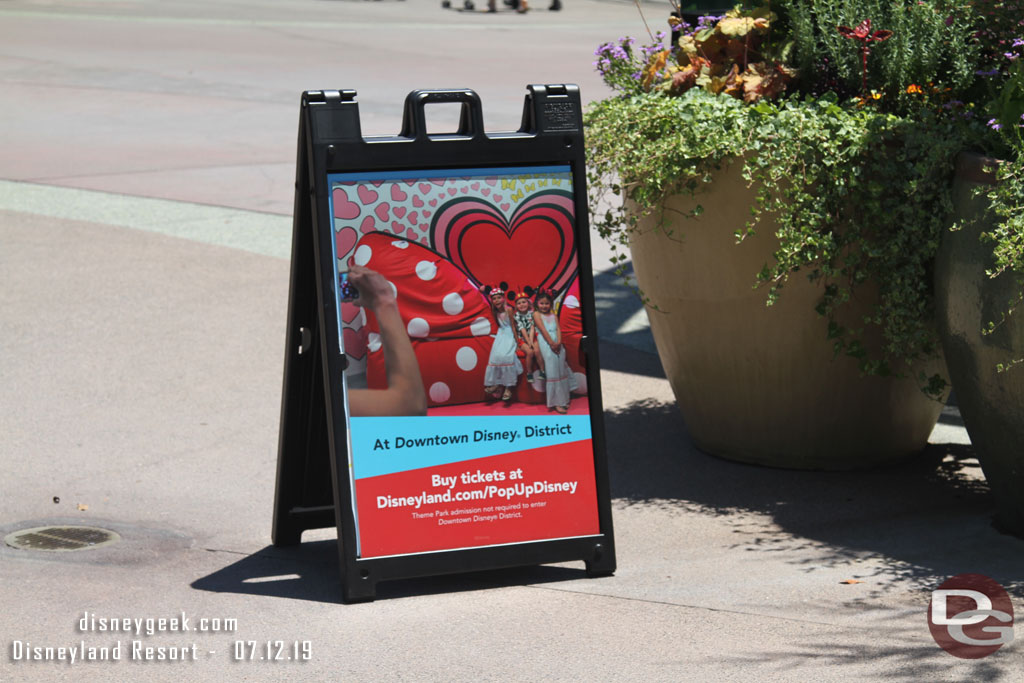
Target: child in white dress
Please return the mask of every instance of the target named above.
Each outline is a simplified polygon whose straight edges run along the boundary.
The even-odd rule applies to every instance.
[[[505,294],[509,286],[503,282],[496,288],[486,286],[482,288],[490,304],[490,310],[496,321],[498,328],[490,353],[484,377],[484,389],[487,394],[498,396],[504,401],[510,401],[512,396],[511,389],[518,383],[518,377],[524,370],[516,354],[517,343],[511,320],[511,310],[507,304]]]
[[[541,291],[535,299],[534,321],[538,334],[538,344],[546,373],[545,386],[547,406],[560,414],[566,414],[571,400],[570,393],[577,388],[576,378],[570,371],[566,358],[566,352],[561,340],[561,332],[557,315],[553,311],[553,298],[550,293]]]

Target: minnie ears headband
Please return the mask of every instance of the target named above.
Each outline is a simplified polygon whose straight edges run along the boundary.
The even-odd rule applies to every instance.
[[[485,285],[480,288],[483,294],[488,297],[495,292],[498,292],[505,296],[510,301],[514,301],[520,298],[531,298],[537,295],[546,295],[554,299],[554,292],[550,290],[536,289],[526,286],[518,293],[514,290],[510,289],[508,283],[502,282],[496,287],[489,285]]]

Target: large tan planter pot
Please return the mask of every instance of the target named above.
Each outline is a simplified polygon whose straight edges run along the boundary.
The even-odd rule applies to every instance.
[[[1015,367],[1000,373],[996,367],[1024,357],[1024,309],[1019,309],[991,334],[982,336],[981,330],[986,323],[997,320],[1020,291],[1012,277],[1004,274],[993,280],[984,272],[993,265],[992,247],[979,241],[980,232],[994,228],[996,218],[989,211],[986,197],[974,195],[974,189],[996,181],[982,169],[983,158],[975,155],[960,155],[953,197],[958,217],[967,221],[963,229],[943,235],[936,266],[936,292],[939,327],[957,401],[968,433],[991,490],[996,507],[996,522],[1005,530],[1024,537],[1024,367]]]
[[[787,282],[776,305],[766,308],[767,289],[753,289],[756,273],[772,259],[777,243],[772,226],[761,224],[757,235],[737,246],[733,233],[747,222],[754,196],[741,177],[739,161],[719,172],[709,191],[695,198],[679,196],[668,199],[668,211],[689,211],[698,202],[707,210],[699,219],[674,219],[671,236],[657,228],[656,216],[643,219],[630,245],[639,287],[657,309],[648,312],[659,355],[692,439],[700,450],[732,460],[788,468],[835,470],[866,468],[896,461],[921,453],[941,411],[941,403],[924,396],[915,380],[862,376],[853,358],[833,356],[832,343],[826,339],[827,323],[813,311],[822,292],[798,273]],[[852,302],[858,321],[871,302]],[[925,371],[944,372],[941,361]]]

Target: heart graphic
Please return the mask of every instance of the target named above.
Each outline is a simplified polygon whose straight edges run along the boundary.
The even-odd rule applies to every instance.
[[[385,181],[381,180],[377,180],[379,181],[371,181],[371,182],[374,186],[379,188],[383,183]]]
[[[418,223],[419,219],[418,212],[414,211],[409,214],[408,219],[409,222],[414,225]]]
[[[436,199],[437,198],[429,200],[429,202],[430,206],[435,207],[439,201]]]
[[[353,227],[344,227],[336,233],[336,244],[337,258],[342,259],[352,250],[359,238],[359,234]]]
[[[442,178],[435,178],[430,180],[431,183],[440,187],[441,186],[446,182],[446,179]]]
[[[501,202],[503,199],[503,195],[495,194],[492,197],[495,202]]]
[[[531,285],[561,292],[575,275],[577,268],[573,195],[565,191],[551,190],[535,194],[517,208],[510,218],[490,202],[477,198],[459,198],[451,200],[438,209],[430,228],[431,246],[465,272],[478,284],[496,283],[504,280],[517,286]]]
[[[510,208],[510,203],[503,203],[499,206],[501,206],[502,211],[507,213]]]
[[[424,219],[429,219],[432,214],[431,210],[424,209],[422,212]]]
[[[364,205],[368,205],[374,202],[379,198],[379,194],[375,191],[364,185],[360,185],[358,188],[358,195],[360,200]]]
[[[471,189],[473,189],[475,191],[479,190],[480,186],[480,182],[476,182],[471,185]]]
[[[497,180],[499,180],[495,177],[488,177],[483,180],[490,186],[494,186],[497,184]]]
[[[450,187],[446,189],[449,195],[453,196],[457,193],[457,189],[454,187]]]
[[[469,188],[464,186],[460,190],[462,194],[467,194]]]
[[[391,198],[395,201],[404,201],[408,196],[397,184],[391,185]]]
[[[361,338],[358,332],[346,327],[343,331],[343,338],[346,356],[347,355],[357,360],[361,360],[366,355],[366,347]]]
[[[354,202],[350,201],[346,191],[340,188],[335,188],[332,194],[334,209],[334,217],[347,220],[355,219],[361,212],[359,205]]]
[[[424,206],[424,203],[422,199],[418,196],[414,196],[412,202],[412,203],[415,208],[419,208]]]
[[[481,192],[484,196],[488,196],[490,194],[491,190],[490,188],[483,188],[481,191]]]
[[[345,302],[341,302],[341,313],[343,322],[347,324],[353,323],[359,316],[361,308],[351,303]]]
[[[375,212],[377,216],[381,221],[385,221],[389,220],[389,213],[390,205],[387,203],[381,203],[376,207]]]
[[[393,212],[396,218],[400,219],[404,217],[406,213],[407,209],[404,207],[397,206],[399,207],[394,207]]]
[[[374,217],[371,215],[367,215],[363,220],[360,226],[360,231],[363,233],[368,233],[376,229]]]

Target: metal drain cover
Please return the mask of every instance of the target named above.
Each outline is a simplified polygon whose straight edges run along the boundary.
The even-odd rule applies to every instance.
[[[91,549],[118,542],[122,538],[115,532],[101,528],[81,526],[47,526],[21,530],[7,535],[4,540],[7,545],[17,549],[51,551],[74,551]]]

